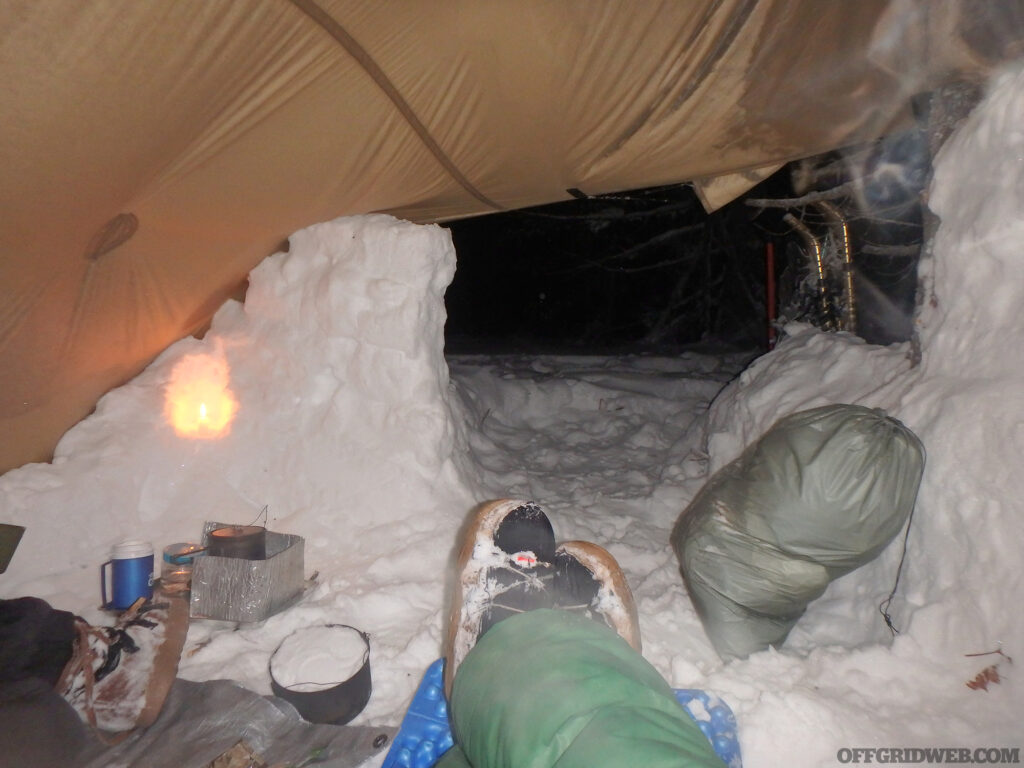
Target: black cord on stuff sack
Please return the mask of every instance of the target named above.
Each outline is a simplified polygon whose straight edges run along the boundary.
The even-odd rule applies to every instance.
[[[879,610],[887,626],[893,635],[899,634],[899,630],[894,626],[892,618],[889,612],[889,607],[897,591],[904,563],[907,553],[907,548],[911,524],[916,506],[912,509],[908,519],[904,537],[901,557],[899,563],[895,580],[893,587],[887,598],[879,604]]]

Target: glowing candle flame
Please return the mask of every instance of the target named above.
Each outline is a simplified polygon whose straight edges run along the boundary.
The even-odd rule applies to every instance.
[[[173,368],[166,392],[165,417],[179,436],[197,439],[217,439],[227,434],[238,407],[237,401],[229,388],[229,370],[226,360],[219,356],[210,354],[198,354],[184,357]]]

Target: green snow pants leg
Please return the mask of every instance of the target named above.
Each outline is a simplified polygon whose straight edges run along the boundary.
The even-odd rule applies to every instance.
[[[456,746],[443,756],[438,768],[628,768],[722,768],[723,764],[697,726],[678,703],[669,685],[647,661],[611,630],[585,617],[556,610],[538,610],[514,616],[495,625],[477,642],[456,673],[450,705]]]

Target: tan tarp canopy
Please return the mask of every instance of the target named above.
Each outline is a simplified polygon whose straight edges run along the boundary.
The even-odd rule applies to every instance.
[[[977,76],[1015,51],[1021,6],[1001,0],[677,0],[666,2],[571,0],[3,0],[0,17],[0,471],[50,456],[58,439],[110,388],[132,377],[167,344],[202,327],[256,264],[298,228],[345,214],[385,211],[417,221],[435,221],[566,199],[570,188],[594,194],[696,179],[708,207],[722,204],[786,161],[879,135],[903,117],[910,96],[954,77]]]

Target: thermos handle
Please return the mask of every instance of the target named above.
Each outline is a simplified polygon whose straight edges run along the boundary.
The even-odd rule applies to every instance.
[[[101,564],[100,569],[100,580],[102,603],[102,607],[105,608],[110,605],[111,600],[108,600],[107,594],[106,583],[107,582],[105,570],[108,566],[112,566],[112,560],[109,560]]]

